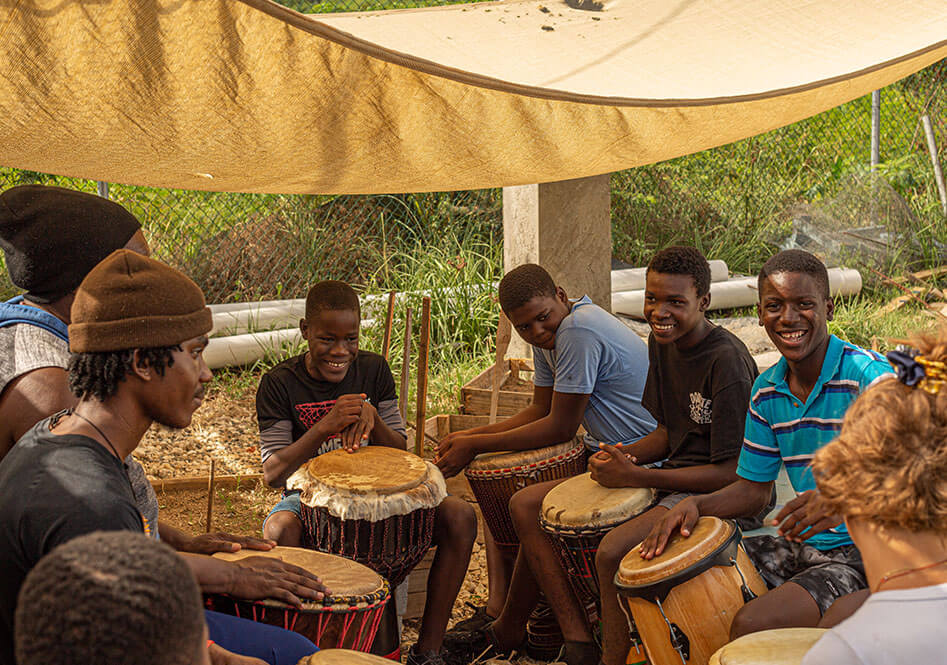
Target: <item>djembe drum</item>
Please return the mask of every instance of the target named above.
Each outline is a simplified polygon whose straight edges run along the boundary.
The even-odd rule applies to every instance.
[[[388,582],[374,571],[356,562],[336,556],[294,547],[277,547],[268,551],[241,550],[234,553],[215,553],[213,557],[231,561],[257,556],[277,558],[305,569],[317,576],[333,594],[321,601],[304,601],[299,609],[277,600],[249,601],[236,599],[222,595],[207,595],[208,608],[221,612],[276,626],[302,634],[321,648],[341,647],[363,651],[370,649],[377,633],[384,608],[390,597]]]
[[[480,454],[465,468],[465,475],[476,498],[486,524],[489,529],[498,548],[508,556],[514,556],[520,544],[509,512],[509,502],[513,494],[526,486],[552,480],[567,478],[583,472],[586,466],[585,445],[579,437],[571,441],[538,449],[510,452]]]
[[[382,446],[366,446],[353,453],[338,449],[316,457],[296,471],[287,481],[287,488],[300,490],[304,546],[357,561],[382,574],[394,588],[401,583],[427,552],[432,542],[435,509],[447,495],[444,478],[436,466],[406,451]]]
[[[344,649],[326,649],[313,654],[301,660],[297,665],[391,665],[392,661],[378,656],[358,652]]]
[[[553,541],[579,599],[591,599],[597,602],[600,594],[595,559],[600,542],[609,531],[647,510],[654,502],[654,490],[646,488],[607,488],[592,480],[589,472],[569,479],[553,488],[543,500],[540,516],[540,525]]]
[[[710,656],[728,641],[730,626],[735,614],[746,602],[766,592],[766,586],[740,545],[741,533],[734,523],[713,517],[701,517],[689,537],[683,538],[678,531],[672,536],[662,554],[650,560],[642,559],[638,545],[623,558],[615,578],[616,587],[625,600],[650,662],[668,664],[680,661],[686,665],[707,665]]]
[[[739,638],[719,649],[710,659],[710,665],[800,665],[805,655],[827,631],[823,629],[811,628],[787,628],[756,632]]]

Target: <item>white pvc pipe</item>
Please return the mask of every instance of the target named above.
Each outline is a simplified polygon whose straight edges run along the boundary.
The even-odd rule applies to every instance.
[[[276,328],[288,328],[297,326],[300,319],[304,317],[305,311],[305,302],[287,301],[287,304],[255,307],[241,310],[232,310],[220,312],[213,312],[213,328],[211,334],[238,334],[253,331],[263,331]]]
[[[745,307],[758,304],[757,277],[746,277],[711,284],[711,310]],[[856,269],[833,268],[828,270],[830,291],[832,296],[857,294],[861,290],[862,282],[860,274]],[[617,314],[636,317],[643,317],[644,290],[612,293],[612,311]]]
[[[611,292],[631,291],[644,289],[647,268],[643,267],[611,270]],[[729,275],[727,264],[721,260],[709,260],[711,272],[711,282],[727,281]]]
[[[209,342],[203,353],[204,358],[208,366],[213,369],[229,366],[236,366],[247,365],[257,361],[268,353],[279,353],[285,344],[299,342],[302,338],[298,328],[293,328],[250,334],[213,338]]]

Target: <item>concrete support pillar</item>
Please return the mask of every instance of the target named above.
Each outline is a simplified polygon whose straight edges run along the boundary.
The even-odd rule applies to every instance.
[[[552,183],[507,187],[503,188],[504,271],[525,263],[541,264],[572,299],[588,294],[594,302],[610,312],[611,307],[611,242],[609,174]],[[513,357],[529,357],[526,346],[515,333],[507,356]]]

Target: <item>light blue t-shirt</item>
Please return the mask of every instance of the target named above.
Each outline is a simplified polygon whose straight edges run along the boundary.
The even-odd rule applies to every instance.
[[[541,387],[553,387],[555,392],[570,394],[589,394],[590,398],[581,422],[589,435],[598,442],[617,443],[631,443],[654,430],[657,423],[641,402],[648,371],[648,355],[646,343],[616,318],[593,303],[587,295],[573,303],[572,310],[562,321],[556,333],[554,350],[548,350],[533,346],[535,372],[534,385]]]
[[[790,392],[786,379],[787,364],[784,358],[757,378],[753,386],[745,427],[744,442],[739,458],[737,475],[752,481],[765,482],[776,480],[781,464],[785,464],[788,477],[797,494],[816,488],[811,468],[811,461],[816,451],[836,438],[841,428],[844,414],[860,393],[877,381],[893,375],[891,365],[879,355],[841,340],[833,335],[830,339],[819,378],[804,403]],[[843,524],[812,536],[806,542],[821,551],[852,543]]]

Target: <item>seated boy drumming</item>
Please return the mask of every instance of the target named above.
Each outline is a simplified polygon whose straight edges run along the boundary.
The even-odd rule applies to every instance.
[[[868,387],[892,374],[890,365],[881,357],[828,334],[827,324],[835,309],[829,294],[827,269],[817,257],[798,249],[778,253],[765,263],[759,275],[759,321],[783,357],[754,382],[737,472],[738,480],[715,493],[684,499],[657,524],[642,544],[642,556],[649,559],[661,553],[675,528],[687,537],[700,516],[739,517],[757,512],[770,495],[781,464],[785,465],[791,483],[798,496],[787,504],[773,520],[781,535],[745,538],[742,545],[772,591],[746,604],[732,620],[731,638],[771,628],[816,626],[825,610],[839,597],[865,588],[866,582],[861,556],[851,541],[840,517],[827,512],[819,499],[810,465],[813,455],[837,436],[849,405]]]
[[[527,263],[509,272],[499,284],[499,304],[519,335],[532,346],[535,370],[532,405],[503,422],[450,434],[439,444],[437,462],[446,475],[456,474],[478,454],[486,452],[528,450],[572,440],[581,424],[585,427],[587,445],[597,451],[598,441],[618,443],[635,441],[655,428],[652,417],[640,402],[647,372],[647,351],[645,343],[625,325],[585,297],[572,301],[541,266]],[[490,594],[487,608],[481,608],[474,618],[455,628],[454,638],[473,650],[472,637],[504,609],[504,602],[516,607],[516,624],[523,624],[536,601],[538,588],[522,555],[528,549],[524,536],[508,590],[506,570],[501,571],[504,582],[498,584],[495,566],[490,566]],[[524,632],[501,641],[500,647],[516,647]],[[517,523],[520,510],[510,514]],[[537,520],[538,507],[530,518]]]
[[[658,505],[610,532],[600,545],[596,563],[601,593],[604,663],[623,663],[629,647],[627,622],[618,604],[613,578],[623,554],[640,542],[653,524],[674,504],[691,493],[717,490],[735,478],[736,458],[740,448],[749,390],[758,371],[745,345],[731,333],[709,322],[704,314],[710,302],[710,266],[698,250],[688,247],[671,247],[658,252],[649,264],[646,281],[644,313],[652,331],[648,344],[649,366],[642,402],[658,422],[656,429],[635,443],[619,446],[606,444],[588,463],[593,479],[606,487],[649,487],[658,489]],[[555,552],[538,525],[542,499],[555,482],[523,489],[511,500],[511,510],[520,515],[516,526],[534,577],[548,597],[567,641],[563,659],[570,665],[599,662],[584,610],[572,592]],[[506,608],[492,628],[495,636],[520,634],[510,630]],[[638,466],[665,460],[660,469]]]
[[[916,349],[887,355],[898,372],[898,380],[884,380],[864,392],[846,413],[839,438],[817,452],[811,464],[820,495],[832,512],[843,515],[852,538],[863,555],[866,575],[871,592],[859,610],[823,636],[806,655],[801,665],[886,665],[890,663],[931,663],[944,661],[940,631],[947,608],[947,505],[942,498],[947,494],[947,420],[947,335],[942,330],[937,337],[921,337],[916,340]]]
[[[280,488],[297,468],[315,456],[341,448],[353,450],[366,443],[405,449],[405,431],[398,408],[393,377],[386,361],[378,354],[359,350],[360,306],[356,292],[344,282],[324,281],[313,286],[307,295],[305,317],[299,324],[309,351],[277,365],[263,376],[255,398],[260,431],[264,478],[269,485]],[[465,576],[476,533],[476,516],[472,507],[457,497],[448,496],[436,509],[433,542],[437,547],[429,576],[426,605],[417,642],[408,655],[407,663],[417,665],[442,665],[441,645],[453,604]],[[284,497],[273,509],[264,522],[264,534],[285,546],[301,546],[303,538],[299,493],[284,493]]]

